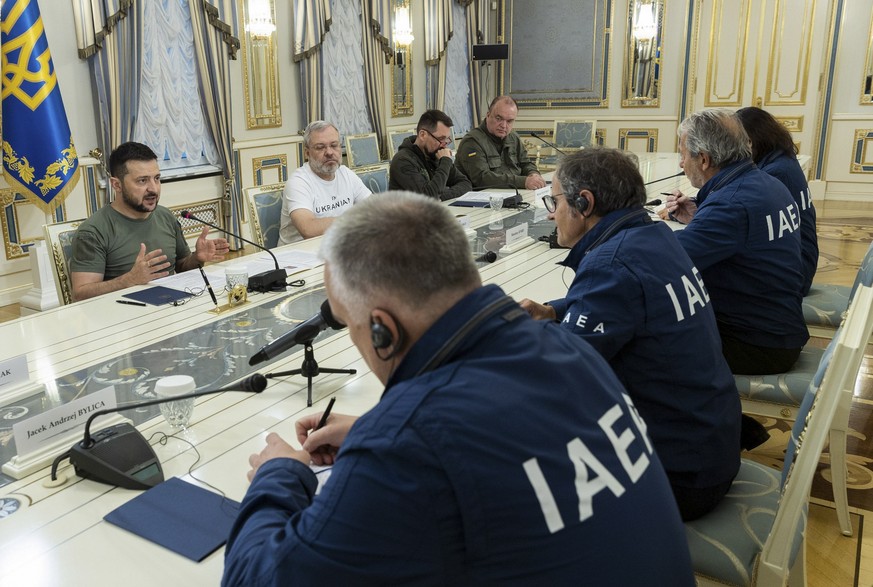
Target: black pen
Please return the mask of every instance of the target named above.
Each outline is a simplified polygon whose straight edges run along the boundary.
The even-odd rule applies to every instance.
[[[660,192],[660,195],[663,195],[668,196],[673,195],[673,192]]]
[[[315,430],[318,430],[324,427],[326,424],[336,398],[332,397],[329,402],[329,403],[320,420]]]
[[[116,300],[117,303],[121,304],[145,307],[147,304],[143,302],[136,301],[130,300]]]
[[[216,296],[210,283],[201,265],[199,269],[203,279],[206,287],[215,305],[218,306],[218,302]]]

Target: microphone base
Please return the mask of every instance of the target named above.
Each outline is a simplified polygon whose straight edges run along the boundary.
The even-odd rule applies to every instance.
[[[156,485],[164,480],[162,468],[153,449],[139,431],[128,423],[122,423],[99,431],[91,436],[93,443],[91,447],[84,447],[82,442],[77,443],[71,447],[69,460],[74,467],[76,474],[86,479],[129,489],[147,489]]]
[[[264,293],[274,291],[285,291],[287,276],[287,271],[284,269],[275,269],[269,271],[263,272],[249,277],[248,286],[251,291]]]

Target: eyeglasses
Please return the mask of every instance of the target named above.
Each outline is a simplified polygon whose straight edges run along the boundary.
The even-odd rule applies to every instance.
[[[444,138],[438,137],[428,130],[426,129],[422,129],[435,140],[441,144],[447,145],[452,143],[452,137],[446,137]]]
[[[320,143],[313,145],[310,149],[318,153],[323,153],[329,149],[333,151],[337,151],[341,150],[341,146],[339,142],[333,142],[328,144]]]
[[[542,196],[542,200],[548,212],[553,213],[556,211],[556,197],[564,196],[563,192],[558,194],[547,194]]]

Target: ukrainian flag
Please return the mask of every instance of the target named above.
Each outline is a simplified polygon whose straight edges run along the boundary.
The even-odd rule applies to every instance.
[[[2,45],[2,152],[4,179],[47,213],[54,210],[74,187],[79,178],[78,161],[39,10],[37,0],[4,0],[0,12],[0,41]]]

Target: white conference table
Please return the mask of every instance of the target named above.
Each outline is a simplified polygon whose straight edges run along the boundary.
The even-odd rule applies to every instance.
[[[103,516],[141,493],[78,478],[67,460],[59,470],[69,478],[61,487],[47,488],[42,484],[50,476],[48,467],[0,487],[0,501],[11,498],[21,503],[18,509],[0,520],[0,585],[114,585],[122,582],[127,586],[219,584],[223,568],[223,547],[198,564],[104,521]],[[320,302],[321,266],[292,276],[307,280],[304,290],[252,295],[249,304],[215,316],[208,296],[195,297],[182,306],[131,306],[114,303],[119,296],[113,294],[0,324],[0,361],[22,354],[27,356],[31,380],[47,384],[46,403],[64,400],[58,381],[98,365],[112,365],[115,359],[162,348],[162,342],[223,323],[234,338],[239,327],[239,344],[218,343],[218,352],[204,343],[210,361],[239,366],[261,347],[245,334],[275,327],[274,337],[295,324],[285,314],[299,302],[294,319],[311,317]],[[261,451],[266,434],[274,430],[294,444],[294,422],[307,413],[323,410],[329,397],[335,396],[337,413],[362,414],[377,402],[383,388],[367,367],[343,330],[315,343],[315,356],[321,367],[356,368],[356,375],[320,375],[314,379],[312,408],[306,406],[306,379],[299,376],[271,380],[263,394],[228,392],[198,398],[189,428],[182,432],[174,431],[158,414],[137,425],[147,439],[156,431],[172,435],[164,445],[150,439],[167,478],[176,476],[193,483],[205,481],[236,501],[242,500],[247,488],[248,455]],[[516,300],[528,297],[542,302],[562,296],[573,273],[555,265],[567,252],[539,242],[480,268],[483,282],[498,284]],[[470,208],[452,208],[467,217],[470,226],[499,232],[498,224],[512,223],[519,211]],[[676,154],[655,154],[641,157],[641,167],[647,180],[665,177],[678,171]],[[263,373],[298,368],[303,358],[302,346],[259,369]],[[650,199],[675,187],[689,189],[684,176],[649,185]],[[168,364],[177,362],[187,351],[171,347],[155,354]],[[289,246],[314,253],[320,238]],[[533,207],[542,206],[526,191],[525,198]],[[268,307],[267,317],[254,313]],[[301,316],[301,308],[315,308]],[[0,435],[0,443],[12,440]],[[188,442],[195,444],[199,458]]]

